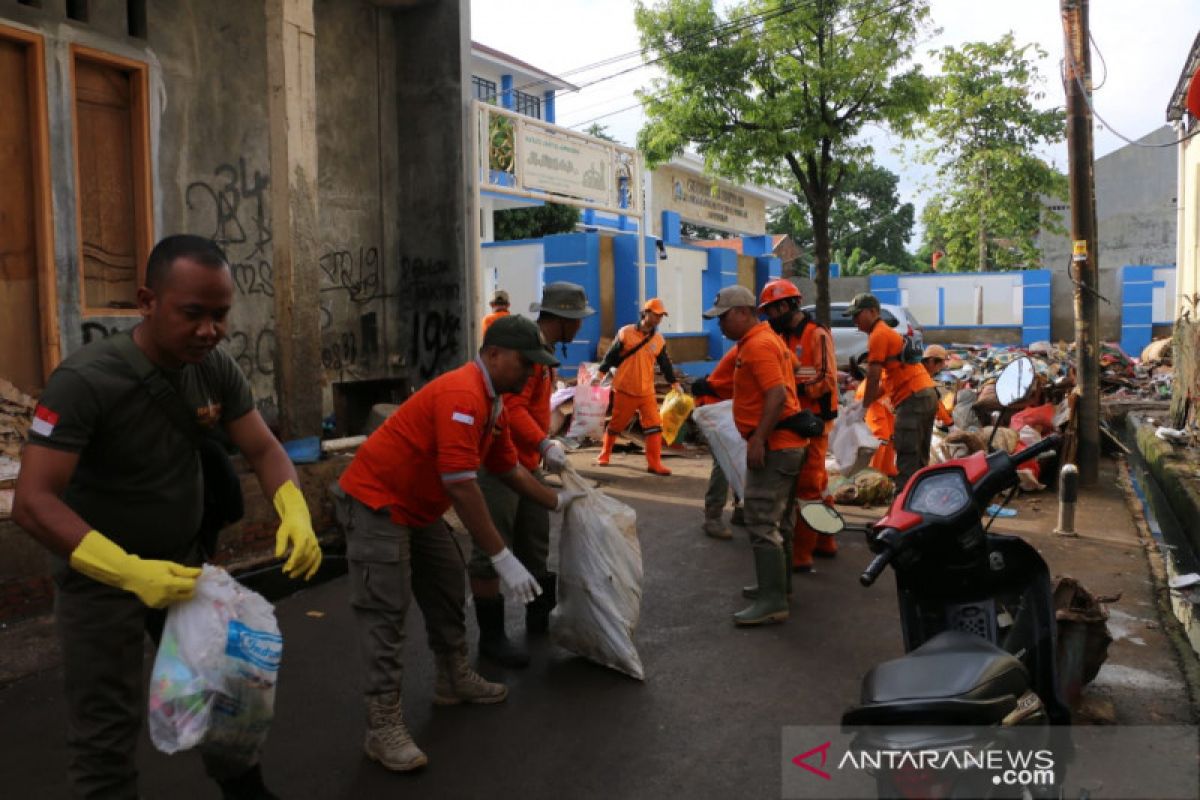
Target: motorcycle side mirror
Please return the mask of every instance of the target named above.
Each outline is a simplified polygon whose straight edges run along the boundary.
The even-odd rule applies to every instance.
[[[1009,363],[1000,373],[996,382],[996,396],[999,403],[1006,407],[1025,399],[1028,395],[1035,381],[1035,371],[1033,362],[1027,357],[1022,356]]]
[[[844,519],[835,509],[820,502],[814,502],[802,506],[800,510],[800,516],[807,525],[818,533],[831,535],[839,533],[846,527]]]

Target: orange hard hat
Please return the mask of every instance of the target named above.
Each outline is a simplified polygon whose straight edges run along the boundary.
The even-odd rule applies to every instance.
[[[643,307],[643,311],[647,311],[666,316],[668,313],[664,304],[660,298],[655,297],[647,300]]]
[[[777,301],[793,298],[798,302],[802,300],[802,294],[796,285],[787,279],[780,278],[768,282],[763,288],[760,296],[758,310],[763,311],[766,306]]]

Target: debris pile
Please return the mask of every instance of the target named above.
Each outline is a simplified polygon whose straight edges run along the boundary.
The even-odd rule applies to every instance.
[[[25,394],[7,380],[0,378],[0,518],[7,518],[11,512],[13,491],[20,466],[20,452],[33,416],[36,400]]]

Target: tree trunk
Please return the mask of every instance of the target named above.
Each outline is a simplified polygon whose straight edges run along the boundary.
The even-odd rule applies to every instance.
[[[813,232],[814,256],[816,268],[815,281],[817,289],[816,306],[816,315],[819,323],[828,326],[830,322],[830,307],[829,274],[831,255],[831,245],[829,231],[829,211],[827,198],[822,198],[821,202],[809,203]]]
[[[987,239],[984,222],[981,215],[978,227],[978,245],[977,268],[977,272],[983,272],[987,270]]]

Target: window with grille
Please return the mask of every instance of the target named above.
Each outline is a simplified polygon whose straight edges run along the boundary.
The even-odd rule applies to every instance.
[[[515,109],[517,113],[541,119],[541,101],[538,97],[516,90],[515,93]]]
[[[487,102],[495,102],[497,95],[497,86],[495,82],[487,80],[478,76],[473,76],[472,81],[473,89],[475,98]]]

